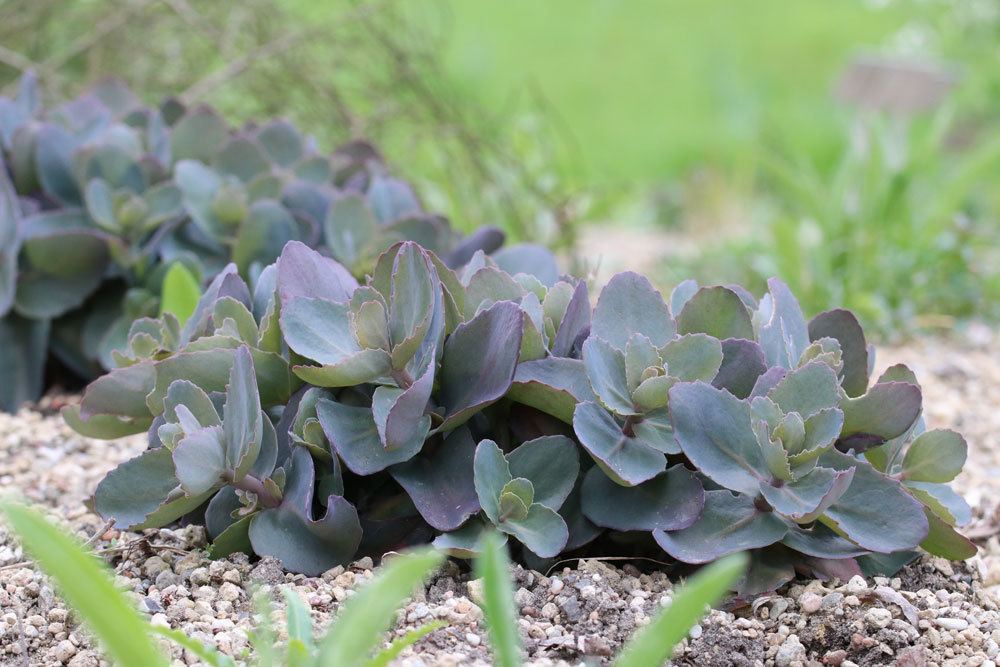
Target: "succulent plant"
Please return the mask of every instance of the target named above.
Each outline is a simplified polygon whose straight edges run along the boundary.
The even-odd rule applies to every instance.
[[[259,270],[252,292],[233,264],[219,272],[183,328],[170,316],[136,321],[118,367],[88,386],[80,405],[63,410],[68,422],[85,435],[112,437],[149,430],[150,450],[112,471],[96,491],[96,509],[123,527],[140,528],[204,516],[216,555],[238,550],[279,557],[288,568],[312,574],[353,558],[427,541],[461,558],[475,555],[481,535],[492,526],[521,547],[521,557],[537,565],[566,553],[642,555],[697,564],[749,549],[754,563],[739,585],[745,595],[775,588],[801,570],[825,577],[898,569],[921,548],[947,558],[967,558],[976,548],[954,528],[970,518],[965,503],[948,485],[965,463],[966,443],[954,432],[923,429],[920,388],[910,369],[897,365],[870,384],[872,352],[854,315],[835,309],[807,321],[786,285],[775,279],[760,300],[738,287],[681,284],[666,302],[645,278],[629,272],[612,277],[592,309],[586,282],[559,276],[544,262],[534,275],[521,263],[475,251],[455,270],[435,252],[411,241],[397,242],[379,256],[362,284],[342,264],[292,240],[274,263]]]
[[[375,148],[360,140],[341,147],[331,155],[321,154],[310,140],[284,119],[234,129],[210,107],[185,108],[174,99],[148,108],[118,81],[106,80],[70,103],[42,109],[32,76],[28,74],[15,99],[0,98],[0,340],[0,367],[11,380],[0,385],[0,409],[10,410],[41,395],[46,360],[50,353],[72,374],[86,381],[115,366],[114,351],[125,347],[133,321],[157,314],[163,279],[171,265],[181,262],[204,284],[233,262],[242,276],[254,285],[262,269],[275,261],[288,241],[298,241],[336,258],[352,274],[359,277],[371,271],[380,252],[397,241],[417,240],[453,267],[462,267],[479,250],[492,254],[504,244],[503,232],[488,226],[467,237],[453,230],[446,219],[424,211],[410,186],[390,175]],[[495,261],[513,265],[540,261],[544,275],[552,275],[554,262],[546,250],[531,245],[504,249]]]

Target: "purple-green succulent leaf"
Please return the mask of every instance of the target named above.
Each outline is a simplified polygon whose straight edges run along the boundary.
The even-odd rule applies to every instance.
[[[95,509],[104,519],[114,519],[116,526],[123,529],[134,530],[164,526],[195,509],[209,498],[212,492],[192,497],[186,496],[180,491],[171,452],[164,447],[146,450],[138,456],[120,464],[99,483],[94,496]]]
[[[666,460],[664,453],[636,437],[630,436],[623,432],[623,427],[599,404],[592,402],[585,402],[577,405],[573,420],[574,430],[580,443],[605,473],[624,486],[634,486],[654,477],[666,468]]]
[[[445,532],[435,538],[432,543],[434,547],[456,558],[468,559],[478,556],[480,552],[479,546],[484,535],[493,531],[492,525],[473,517],[463,525],[449,532]],[[506,533],[499,533],[501,545],[506,545],[508,538]]]
[[[902,476],[906,481],[945,483],[952,481],[961,471],[967,458],[967,445],[963,437],[955,431],[944,429],[935,429],[921,434],[909,445],[902,463]]]
[[[684,306],[695,294],[699,289],[698,283],[692,279],[686,279],[677,285],[671,293],[669,301],[670,311],[676,319]]]
[[[567,423],[572,423],[574,410],[578,403],[596,400],[582,360],[565,358],[549,357],[548,358],[523,362],[517,366],[513,382],[508,393],[509,398],[547,413]]]
[[[832,449],[824,453],[819,460],[819,465],[838,470],[855,469],[853,480],[844,495],[826,510],[820,520],[836,531],[861,546],[878,553],[887,553],[915,548],[927,537],[928,523],[924,515],[922,504],[907,493],[901,483],[885,476],[866,462]]]
[[[437,445],[426,445],[420,454],[406,462],[389,467],[389,473],[405,489],[423,518],[435,529],[443,531],[455,531],[473,515],[481,509],[474,482],[474,461],[476,446],[468,429],[460,427],[452,431]]]
[[[759,327],[759,339],[768,366],[778,366],[788,369],[795,368],[810,341],[806,322],[798,302],[785,283],[772,277],[768,282],[769,293],[764,296],[754,317],[760,318]]]
[[[318,520],[313,518],[315,470],[313,460],[306,450],[297,447],[293,453],[280,507],[265,510],[255,515],[249,527],[249,539],[257,555],[277,557],[286,569],[315,577],[332,567],[345,564],[353,558],[361,541],[362,533],[357,511],[354,506],[341,496],[332,495],[325,499],[326,511]]]
[[[868,349],[863,330],[856,317],[849,311],[841,309],[834,309],[819,314],[810,321],[808,327],[810,340],[815,341],[828,337],[838,341],[842,352],[843,368],[841,372],[841,383],[848,396],[853,398],[863,395],[867,389],[869,376],[868,367],[869,362]]]
[[[667,375],[686,382],[700,380],[710,383],[717,375],[724,358],[722,346],[719,340],[708,335],[699,333],[683,335],[668,342],[660,351]]]
[[[723,356],[722,362],[716,375],[712,382],[713,386],[727,390],[738,398],[748,398],[757,380],[767,369],[762,349],[756,342],[744,339],[731,339],[721,340]]]
[[[787,373],[767,394],[785,413],[797,412],[804,420],[821,411],[836,407],[843,399],[838,379],[834,370],[822,362],[813,361]]]
[[[645,277],[632,272],[624,272],[614,276],[603,289],[594,310],[591,325],[591,334],[604,340],[617,349],[624,351],[629,338],[636,333],[644,335],[657,347],[661,347],[674,337],[676,329],[675,322],[659,291],[655,289]]]
[[[641,334],[634,334],[629,338],[624,351],[624,361],[626,385],[627,392],[634,392],[644,380],[643,373],[650,368],[662,368],[664,364],[659,352],[649,339]],[[587,343],[584,343],[584,354],[586,355]],[[587,340],[598,340],[598,339],[591,338]],[[619,355],[622,353],[616,350]],[[585,355],[584,360],[587,362]]]
[[[751,423],[749,404],[736,398],[727,392],[699,382],[677,384],[670,391],[670,416],[676,438],[683,452],[698,469],[715,482],[728,489],[753,496],[757,496],[759,484],[768,481],[767,467]]]
[[[510,387],[514,377],[521,343],[523,314],[518,305],[512,302],[498,302],[469,321],[459,326],[445,342],[441,374],[441,404],[446,408],[445,419],[438,431],[449,430],[467,421],[471,416],[504,396]]]
[[[221,426],[222,420],[212,400],[206,392],[196,385],[186,380],[176,380],[169,385],[164,402],[164,417],[169,422],[180,422],[180,416],[177,410],[183,406],[197,421],[199,427]]]
[[[630,390],[627,382],[625,357],[621,351],[599,337],[592,335],[583,344],[583,361],[593,390],[605,407],[619,415],[626,416],[639,414],[632,403]]]
[[[433,386],[434,378],[434,364],[429,364],[425,371],[407,389],[399,389],[381,385],[374,392],[372,405],[374,417],[383,446],[390,451],[406,445],[412,441],[414,430],[429,430],[430,417],[425,414]]]
[[[569,537],[567,525],[561,516],[553,510],[535,502],[528,508],[526,516],[522,519],[509,519],[500,523],[497,527],[502,531],[514,537],[537,556],[541,558],[551,558],[557,556],[564,548]]]
[[[957,531],[953,526],[939,516],[929,507],[923,507],[928,526],[928,533],[926,538],[920,543],[920,547],[930,554],[951,560],[965,560],[974,556],[978,553],[978,547],[970,540]]]
[[[391,368],[391,357],[382,349],[365,349],[346,357],[335,363],[318,366],[297,365],[292,367],[293,373],[300,379],[312,385],[320,387],[348,387],[367,383],[389,375]]]
[[[677,332],[681,334],[704,333],[721,340],[730,338],[755,339],[751,316],[745,304],[738,294],[727,287],[716,286],[701,288],[687,301],[677,317]]]
[[[423,446],[429,424],[429,418],[414,428],[410,441],[393,450],[386,450],[382,443],[370,408],[349,406],[327,399],[320,399],[315,406],[319,421],[328,440],[348,469],[359,475],[371,475],[393,465],[407,461],[417,454]]]
[[[777,485],[761,483],[760,493],[776,512],[798,523],[806,524],[816,520],[825,510],[842,497],[849,487],[854,474],[853,469],[837,471],[821,467],[816,467],[799,479]]]
[[[297,298],[318,298],[336,302],[347,302],[358,285],[356,279],[339,263],[318,253],[299,241],[290,241],[284,248],[277,262],[278,270],[278,277],[277,281],[279,297],[283,307],[291,300]]]
[[[227,398],[223,408],[223,440],[225,447],[225,462],[228,469],[233,471],[234,479],[238,481],[246,475],[254,464],[260,451],[263,434],[263,421],[256,376],[249,347],[244,346],[236,350],[226,393]]]
[[[573,295],[562,315],[552,346],[551,354],[556,357],[568,357],[572,351],[577,339],[591,327],[591,310],[586,280],[580,280],[573,291]]]
[[[692,525],[701,514],[704,503],[704,493],[702,485],[693,472],[678,464],[647,481],[633,487],[624,487],[607,477],[599,467],[593,466],[585,476],[581,491],[583,513],[589,520],[602,527],[622,531],[680,530]]]
[[[689,527],[676,531],[654,531],[653,536],[661,548],[676,559],[688,563],[707,563],[732,553],[765,547],[781,540],[790,529],[776,514],[756,508],[752,497],[732,493],[727,490],[705,491],[703,512],[697,521]]]
[[[283,304],[281,312],[281,328],[289,347],[298,354],[321,365],[334,365],[361,352],[362,348],[352,331],[349,305],[324,299],[312,298],[295,298]]]
[[[481,440],[477,446],[474,458],[474,478],[475,488],[480,505],[486,515],[494,524],[498,524],[500,520],[500,496],[506,484],[513,479],[508,462],[503,452],[496,443],[491,440]]]
[[[203,428],[188,433],[178,443],[173,452],[173,457],[176,476],[184,492],[189,496],[195,496],[213,491],[222,485],[224,475],[233,469],[227,463],[225,436],[221,427],[216,426]]]
[[[807,527],[789,521],[789,529],[782,540],[783,544],[803,554],[814,557],[831,559],[852,558],[866,554],[867,550],[840,536],[821,523]]]
[[[523,443],[506,455],[511,475],[516,478],[526,478],[531,482],[533,490],[532,502],[537,503],[558,511],[572,490],[579,471],[579,460],[576,445],[569,437],[555,435],[540,437]]]
[[[837,446],[842,451],[853,449],[859,453],[870,447],[880,445],[905,433],[920,416],[922,396],[919,387],[905,382],[877,382],[861,397],[844,399],[840,405],[845,417],[842,434]]]

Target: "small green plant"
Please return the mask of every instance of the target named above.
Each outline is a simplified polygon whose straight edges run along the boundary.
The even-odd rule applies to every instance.
[[[258,667],[362,667],[378,667],[386,664],[405,648],[439,627],[441,623],[432,623],[417,629],[392,642],[389,647],[376,651],[395,611],[414,590],[440,566],[443,556],[434,550],[422,549],[398,555],[383,566],[377,576],[344,604],[326,634],[318,640],[314,639],[308,610],[297,595],[286,590],[288,640],[283,647],[276,644],[270,622],[271,609],[269,599],[262,595],[254,596],[262,622],[254,636],[255,659],[251,662]],[[232,659],[176,630],[148,624],[114,585],[108,568],[35,511],[23,505],[7,502],[0,509],[26,549],[46,573],[53,578],[61,594],[95,635],[108,656],[124,667],[155,667],[169,664],[168,656],[151,640],[151,635],[157,635],[179,644],[213,667],[235,667]]]
[[[512,274],[479,251],[462,270],[452,271],[435,253],[412,242],[397,243],[379,257],[367,282],[359,285],[343,267],[300,243],[290,242],[276,263],[263,269],[253,294],[233,266],[216,276],[183,329],[172,315],[137,321],[116,369],[89,385],[80,404],[63,410],[70,425],[96,438],[148,431],[151,447],[110,472],[95,490],[95,509],[127,530],[164,526],[187,515],[205,523],[216,557],[237,551],[279,558],[288,569],[315,575],[352,559],[429,541],[454,556],[475,556],[482,533],[493,528],[509,538],[521,559],[534,564],[582,549],[606,555],[665,557],[696,565],[748,550],[757,565],[739,585],[743,595],[770,590],[801,572],[838,576],[901,566],[921,548],[941,557],[968,558],[976,548],[953,527],[969,520],[968,506],[948,485],[965,464],[966,444],[958,433],[923,428],[921,390],[911,370],[897,366],[871,382],[869,345],[856,318],[848,310],[829,310],[807,321],[787,285],[774,279],[760,300],[739,287],[680,285],[666,302],[644,277],[628,272],[612,277],[592,309],[586,282],[559,278],[540,261]]]
[[[359,140],[324,155],[292,124],[281,119],[235,128],[209,106],[186,107],[173,98],[156,107],[146,106],[122,83],[108,79],[65,105],[42,107],[33,75],[27,74],[15,99],[0,98],[0,241],[0,367],[9,381],[0,384],[0,409],[10,410],[40,395],[49,352],[72,374],[86,381],[115,366],[113,352],[125,346],[133,321],[171,312],[182,324],[196,290],[233,262],[244,279],[256,286],[262,269],[276,259],[288,241],[301,242],[336,258],[353,276],[368,273],[380,252],[397,241],[412,239],[436,251],[450,266],[461,267],[480,248],[491,254],[503,245],[504,233],[488,226],[465,238],[443,217],[426,212],[409,184],[391,176],[374,147]],[[534,261],[540,247],[505,248],[506,262]]]

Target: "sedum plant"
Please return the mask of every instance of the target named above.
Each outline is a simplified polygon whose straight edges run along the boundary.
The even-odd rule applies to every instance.
[[[170,98],[158,107],[145,106],[120,81],[104,81],[78,98],[53,107],[41,107],[34,77],[28,74],[14,99],[0,98],[0,368],[11,381],[0,386],[0,409],[11,410],[41,394],[49,353],[72,374],[88,381],[114,365],[113,351],[124,346],[133,321],[158,314],[166,273],[180,263],[203,285],[232,262],[245,280],[256,285],[261,269],[274,262],[288,241],[298,241],[336,258],[352,275],[363,276],[383,249],[400,240],[417,240],[455,268],[464,265],[477,250],[496,252],[503,243],[503,232],[489,226],[465,238],[443,218],[424,211],[410,185],[391,176],[373,146],[358,140],[325,155],[290,123],[279,119],[233,128],[214,110],[203,105],[187,108]],[[515,264],[537,260],[545,251],[529,246],[503,250],[496,261]]]
[[[483,534],[495,528],[530,565],[566,554],[639,555],[697,565],[749,550],[752,564],[737,589],[747,595],[775,588],[801,571],[823,577],[894,571],[922,550],[948,558],[969,558],[976,548],[954,528],[970,518],[967,505],[947,484],[960,472],[967,450],[961,435],[923,427],[920,388],[911,370],[897,365],[871,382],[872,351],[852,313],[833,309],[807,321],[792,293],[777,279],[759,300],[740,287],[682,284],[665,301],[644,277],[629,272],[612,277],[592,308],[587,283],[518,265],[509,272],[480,250],[456,271],[431,250],[407,240],[380,254],[363,285],[341,264],[293,241],[250,290],[233,265],[217,275],[182,328],[172,316],[136,321],[117,368],[88,386],[80,404],[63,410],[68,422],[84,435],[111,437],[148,431],[151,448],[110,472],[95,493],[95,508],[123,528],[142,529],[181,520],[205,521],[216,555],[239,550],[280,558],[288,569],[314,574],[362,554],[374,555],[428,541],[455,557],[475,556]]]

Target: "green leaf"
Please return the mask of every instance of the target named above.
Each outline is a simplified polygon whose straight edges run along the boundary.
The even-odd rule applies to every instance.
[[[148,625],[148,632],[160,636],[173,642],[182,647],[211,667],[236,667],[233,659],[220,653],[215,649],[191,637],[179,630],[164,626],[156,625]]]
[[[636,485],[654,477],[666,468],[666,459],[663,452],[637,437],[630,437],[623,432],[623,427],[602,407],[595,403],[587,402],[577,405],[573,420],[574,430],[580,443],[609,476],[613,478],[617,483],[628,486]]]
[[[653,535],[658,544],[671,556],[686,563],[706,563],[731,553],[764,547],[781,540],[788,531],[788,526],[775,514],[756,508],[752,497],[734,494],[727,490],[706,491],[704,510],[699,519],[690,527],[672,532],[654,531]]]
[[[317,416],[324,432],[332,447],[351,471],[359,475],[371,475],[393,465],[412,459],[423,448],[426,429],[415,428],[410,435],[410,441],[392,450],[387,450],[382,444],[371,408],[349,406],[323,398],[316,405]]]
[[[883,475],[866,462],[832,449],[824,453],[819,460],[819,465],[839,470],[856,469],[850,486],[843,496],[826,511],[820,520],[827,525],[861,546],[878,553],[890,553],[914,548],[927,537],[928,523],[924,515],[922,504],[909,495],[900,483]]]
[[[200,286],[195,278],[182,262],[176,262],[171,265],[164,278],[160,303],[159,317],[162,317],[165,312],[171,312],[178,320],[182,327],[194,312],[201,295]]]
[[[751,340],[755,338],[750,314],[740,297],[733,291],[725,287],[717,286],[701,288],[685,304],[677,318],[677,330],[679,334],[698,333],[705,333],[718,339],[739,338]]]
[[[173,452],[173,458],[177,479],[187,495],[194,496],[213,490],[222,483],[223,476],[227,469],[226,456],[226,448],[221,427],[216,426],[200,429],[187,435],[180,440]]]
[[[817,361],[813,361],[787,373],[767,395],[772,400],[786,413],[797,412],[804,420],[823,410],[836,407],[841,400],[840,385],[835,371],[827,364]]]
[[[310,655],[314,649],[314,644],[311,619],[309,609],[295,591],[287,588],[283,592],[286,602],[287,633],[290,642],[297,642],[303,647],[305,655]]]
[[[110,657],[122,665],[167,665],[168,661],[156,648],[147,633],[147,626],[125,596],[115,586],[107,567],[92,558],[77,542],[54,527],[35,511],[16,503],[4,503],[0,508],[11,527],[29,553],[36,559],[43,570],[54,579],[61,594],[98,638]]]
[[[760,483],[760,491],[765,500],[779,513],[799,523],[808,523],[814,520],[842,496],[848,488],[853,478],[854,471],[850,469],[839,471],[818,467],[796,480],[775,485],[764,482]]]
[[[723,361],[723,351],[720,341],[706,334],[694,333],[696,334],[686,334],[668,342],[661,350],[664,366],[668,375],[682,381],[691,381],[700,380],[711,382],[718,373]]]
[[[963,437],[955,431],[944,429],[937,429],[922,433],[910,445],[903,459],[902,470],[903,479],[909,481],[946,483],[954,479],[961,471],[967,456],[967,445]]]
[[[871,446],[876,446],[901,435],[907,431],[920,415],[922,398],[921,391],[918,386],[904,382],[879,382],[872,386],[867,393],[857,398],[847,398],[841,404],[845,419],[841,439],[837,447],[845,451],[853,448],[860,452]]]
[[[366,254],[377,232],[377,222],[370,208],[360,195],[351,194],[335,200],[329,208],[323,227],[325,240],[335,258],[348,267],[357,267]]]
[[[929,508],[925,506],[924,511],[928,524],[928,533],[926,538],[920,543],[920,547],[934,555],[951,560],[965,560],[974,556],[979,552],[975,544],[957,531],[943,519],[938,516]]]
[[[597,525],[620,531],[678,530],[692,525],[700,516],[704,503],[703,488],[696,476],[679,463],[651,479],[634,487],[623,487],[607,477],[599,467],[592,467],[584,479],[581,496],[583,514]]]
[[[868,348],[862,328],[854,314],[847,310],[835,309],[819,314],[810,321],[808,327],[810,340],[815,341],[825,337],[836,339],[840,345],[842,353],[843,367],[841,374],[841,384],[849,397],[857,397],[863,395],[867,389],[869,374],[868,365],[869,361]]]
[[[810,342],[806,323],[800,305],[785,283],[776,278],[770,278],[768,282],[769,291],[761,301],[758,315],[766,318],[759,326],[759,341],[764,351],[768,366],[778,366],[788,369],[795,368],[798,364],[802,354]]]
[[[509,465],[502,451],[496,443],[491,440],[481,440],[477,446],[474,461],[474,476],[476,492],[483,510],[493,523],[498,523],[500,519],[500,496],[506,484],[512,480]]]
[[[474,414],[505,395],[513,380],[521,343],[523,313],[515,303],[505,301],[497,303],[468,322],[459,325],[445,343],[441,366],[441,403],[447,410],[444,423],[437,430],[448,430],[465,422]]]
[[[549,357],[521,363],[517,366],[512,384],[507,394],[509,398],[547,413],[567,423],[572,423],[574,411],[578,403],[596,400],[582,361],[575,359]]]
[[[213,157],[229,138],[229,128],[225,121],[213,110],[207,107],[199,107],[185,114],[174,126],[171,135],[171,156],[174,163],[187,159],[210,163]]]
[[[701,382],[676,384],[670,391],[670,413],[676,439],[684,453],[698,469],[715,482],[729,489],[754,496],[758,493],[759,483],[767,481],[763,473],[767,468],[751,425],[749,405],[725,391]]]
[[[570,438],[563,436],[543,436],[523,443],[508,454],[507,458],[511,476],[529,479],[533,487],[533,502],[539,503],[554,510],[558,510],[572,490],[579,470],[579,462],[576,445]]]
[[[269,264],[277,259],[288,242],[297,238],[298,228],[292,214],[282,205],[276,201],[262,198],[253,203],[241,225],[232,252],[232,259],[237,265],[242,274],[246,275],[252,263]]]
[[[706,612],[706,607],[716,604],[734,585],[747,568],[748,558],[745,554],[734,554],[704,568],[677,590],[668,606],[660,612],[627,643],[613,664],[616,667],[659,667],[669,659],[675,646],[682,640],[692,627]]]
[[[657,347],[661,347],[674,337],[676,327],[662,296],[645,277],[633,272],[624,272],[615,275],[602,290],[593,314],[591,334],[606,341],[617,349],[624,351],[629,338],[636,333],[644,335]]]
[[[390,645],[376,654],[374,658],[365,663],[365,667],[386,667],[401,654],[403,650],[413,645],[436,630],[448,627],[446,622],[437,620],[408,631],[403,636],[395,638]]]
[[[223,409],[223,426],[226,467],[234,472],[234,480],[243,479],[253,465],[259,452],[263,434],[263,422],[256,377],[251,354],[248,346],[242,346],[236,351],[227,389],[226,400]]]
[[[521,643],[517,628],[517,615],[514,603],[513,591],[510,581],[510,563],[506,549],[498,536],[490,531],[483,537],[480,548],[481,552],[474,564],[475,576],[483,582],[483,612],[487,625],[495,664],[499,667],[518,667],[521,663]]]
[[[421,549],[402,554],[385,563],[374,578],[343,604],[331,628],[320,642],[316,663],[317,667],[350,667],[364,664],[380,641],[382,635],[388,627],[395,611],[420,583],[439,567],[444,558],[443,554],[431,549]]]
[[[600,399],[603,405],[618,414],[625,416],[638,414],[632,403],[627,377],[625,357],[621,351],[602,339],[592,335],[583,344],[583,361],[594,392]]]
[[[5,378],[0,384],[0,410],[12,412],[17,410],[24,402],[37,400],[41,395],[43,389],[45,365],[48,353],[50,326],[49,320],[36,320],[24,318],[12,312],[0,319],[0,377]]]

